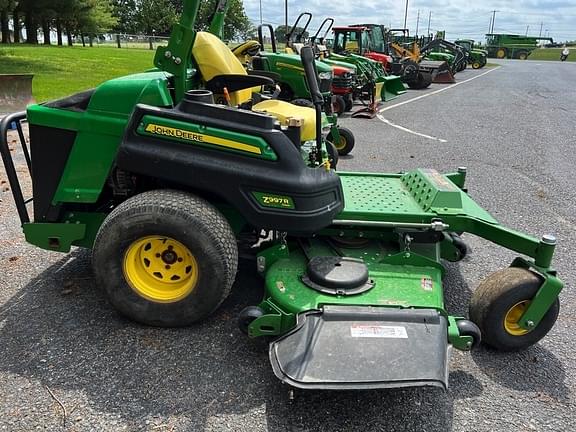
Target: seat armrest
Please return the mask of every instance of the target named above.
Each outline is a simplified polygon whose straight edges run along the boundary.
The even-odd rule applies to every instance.
[[[249,70],[247,71],[250,76],[257,76],[266,77],[271,79],[277,82],[280,80],[280,74],[273,72],[257,70]]]

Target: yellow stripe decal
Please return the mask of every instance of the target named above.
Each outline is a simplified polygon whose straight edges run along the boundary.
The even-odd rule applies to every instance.
[[[205,144],[210,144],[260,155],[262,153],[260,148],[252,145],[241,143],[223,138],[213,136],[189,131],[182,129],[174,128],[150,123],[146,126],[145,131],[152,134],[167,137],[171,137],[187,141]]]
[[[304,72],[304,68],[303,68],[293,65],[281,62],[279,62],[275,65],[278,67],[281,67],[294,70],[301,72]]]

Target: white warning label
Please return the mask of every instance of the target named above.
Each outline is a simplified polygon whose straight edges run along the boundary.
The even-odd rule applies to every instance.
[[[407,332],[405,327],[399,326],[366,325],[362,324],[363,325],[352,325],[350,328],[351,332],[351,336],[355,338],[383,338],[406,339],[408,338]]]

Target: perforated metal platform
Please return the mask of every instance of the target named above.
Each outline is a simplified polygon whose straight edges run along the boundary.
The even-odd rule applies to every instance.
[[[387,177],[376,175],[365,175],[359,176],[352,174],[341,174],[340,176],[344,192],[345,200],[345,208],[340,217],[352,218],[369,215],[396,214],[406,214],[415,215],[419,214],[428,215],[413,197],[408,188],[402,181],[400,177]]]

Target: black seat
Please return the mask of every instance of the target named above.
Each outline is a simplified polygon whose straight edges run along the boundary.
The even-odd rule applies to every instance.
[[[48,102],[43,105],[50,108],[54,108],[80,112],[86,111],[92,97],[96,89],[92,89],[83,92],[77,93],[73,95],[60,99]]]

